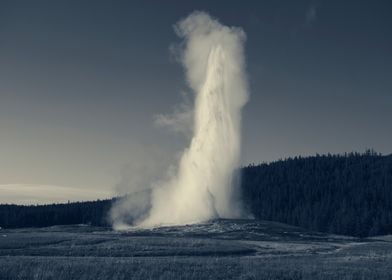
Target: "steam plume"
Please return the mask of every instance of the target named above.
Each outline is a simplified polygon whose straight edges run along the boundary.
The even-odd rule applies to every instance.
[[[241,120],[241,110],[248,98],[247,87],[244,69],[243,43],[245,39],[245,33],[239,28],[228,27],[223,25],[204,12],[195,12],[175,25],[176,32],[184,41],[181,57],[181,61],[186,71],[187,80],[191,88],[196,94],[195,100],[193,136],[189,146],[184,152],[179,162],[176,174],[167,180],[160,183],[148,193],[150,205],[148,213],[136,220],[136,224],[143,227],[148,227],[166,224],[183,224],[200,222],[214,218],[233,218],[241,216],[241,206],[237,196],[234,172],[239,163],[240,152]],[[122,221],[116,221],[118,226]]]

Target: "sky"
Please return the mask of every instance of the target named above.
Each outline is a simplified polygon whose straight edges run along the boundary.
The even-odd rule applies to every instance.
[[[384,154],[392,153],[392,1],[324,1],[320,0],[278,1],[150,1],[100,0],[38,1],[0,0],[0,203],[44,203],[109,197],[132,186],[136,188],[162,178],[189,141],[189,133],[182,134],[162,126],[161,117],[191,105],[193,94],[185,81],[184,71],[173,51],[180,42],[173,29],[174,24],[196,10],[208,12],[224,24],[242,27],[247,37],[245,50],[250,93],[250,99],[243,112],[242,165],[274,161],[282,158],[328,153],[361,152],[370,148]]]

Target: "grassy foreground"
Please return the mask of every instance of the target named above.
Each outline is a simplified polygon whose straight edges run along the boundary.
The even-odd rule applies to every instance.
[[[120,233],[104,228],[85,226],[60,226],[38,229],[32,228],[28,229],[0,230],[0,279],[227,279],[392,279],[392,243],[389,237],[382,237],[364,240],[341,236],[336,236],[304,231],[302,229],[272,222],[244,220],[222,220],[204,224],[178,227],[167,227],[151,230],[136,230]]]

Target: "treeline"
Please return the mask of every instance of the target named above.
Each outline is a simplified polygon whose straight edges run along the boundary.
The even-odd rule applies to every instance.
[[[392,155],[382,156],[370,150],[363,154],[353,153],[342,155],[328,155],[303,158],[299,157],[256,166],[252,165],[242,169],[242,188],[245,204],[256,218],[283,222],[312,230],[363,237],[388,234],[392,234]]]
[[[109,211],[113,200],[96,200],[98,201],[80,202],[76,202],[60,204],[41,205],[33,206],[9,205],[0,205],[0,227],[6,228],[29,227],[43,227],[55,225],[86,224],[98,226],[109,226],[107,215]]]
[[[242,182],[241,187],[244,204],[255,218],[282,222],[303,227],[311,230],[364,237],[377,235],[392,234],[392,154],[386,157],[368,150],[365,154],[353,153],[342,155],[319,155],[305,158],[299,157],[282,160],[267,164],[251,165],[242,169]],[[111,206],[115,199],[89,202],[82,202],[36,206],[0,205],[0,227],[39,227],[55,225],[80,224],[89,224],[99,226],[108,226],[108,214]]]

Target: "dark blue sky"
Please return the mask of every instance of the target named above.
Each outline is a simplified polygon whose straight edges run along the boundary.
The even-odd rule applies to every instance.
[[[143,173],[144,178],[162,173],[168,162],[173,162],[175,153],[184,148],[187,139],[154,125],[154,115],[169,113],[182,101],[180,92],[190,92],[184,81],[184,71],[169,52],[171,44],[179,42],[171,26],[194,10],[206,11],[226,25],[242,27],[247,34],[246,51],[251,97],[244,111],[243,126],[243,164],[274,160],[288,156],[363,151],[368,147],[389,155],[392,150],[392,1],[142,1],[0,1],[0,185],[53,185],[103,190],[109,190],[115,185],[131,181],[144,182],[145,178],[132,179]]]

